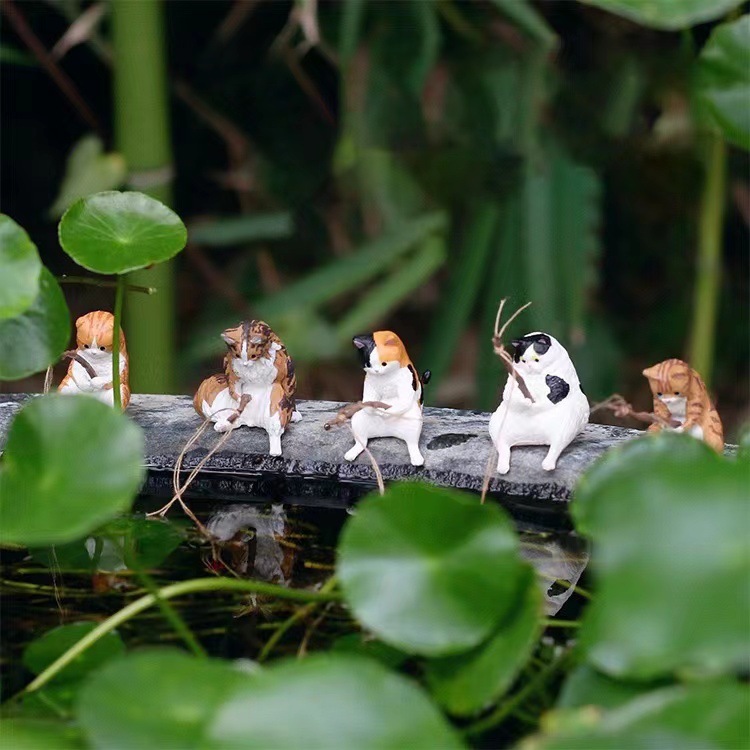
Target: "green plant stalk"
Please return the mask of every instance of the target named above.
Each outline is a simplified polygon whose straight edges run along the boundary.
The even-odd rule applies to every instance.
[[[157,586],[149,574],[144,570],[137,570],[136,575],[142,583],[145,589],[149,591],[156,599],[156,602],[163,616],[195,656],[201,658],[206,658],[208,655],[179,613],[174,608],[171,604],[162,597]]]
[[[566,651],[559,657],[545,666],[514,695],[499,705],[489,715],[466,727],[464,734],[470,737],[479,735],[499,724],[516,710],[526,699],[532,695],[566,664],[572,651]]]
[[[132,186],[169,205],[171,201],[172,160],[164,41],[167,37],[163,17],[164,6],[161,0],[113,0],[111,4],[112,36],[114,55],[114,98],[116,147],[126,160]],[[125,319],[131,368],[131,386],[139,392],[173,392],[175,384],[175,297],[173,263],[169,262],[128,274],[128,282],[136,286],[155,287],[159,293],[139,300],[137,304],[128,305]]]
[[[120,275],[117,279],[115,298],[113,331],[112,354],[112,375],[114,406],[118,411],[122,411],[122,406],[120,374],[120,337],[123,302],[126,284],[126,276]]]
[[[297,589],[290,589],[276,585],[257,581],[228,578],[203,578],[184,581],[170,585],[158,590],[158,595],[148,594],[136,600],[106,619],[64,653],[35,678],[20,694],[26,694],[36,691],[46,684],[65,667],[105,635],[150,607],[157,603],[158,599],[168,600],[182,595],[212,591],[232,591],[258,594],[305,602],[318,602],[339,601],[339,596],[331,592],[315,592]]]
[[[691,367],[699,373],[708,387],[711,381],[715,343],[715,334],[721,273],[722,230],[724,221],[727,159],[726,143],[719,133],[709,133],[705,160],[706,174],[700,209],[696,279],[689,350],[689,360]]]
[[[257,661],[262,663],[266,659],[287,631],[295,624],[300,621],[316,608],[319,602],[311,602],[302,607],[297,610],[278,627],[265,644],[258,657]],[[335,588],[337,581],[335,576],[331,576],[320,589],[320,593],[327,594]]]

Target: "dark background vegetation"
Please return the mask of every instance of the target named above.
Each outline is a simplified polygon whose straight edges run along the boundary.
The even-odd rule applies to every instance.
[[[491,351],[492,322],[499,298],[509,296],[512,308],[532,298],[534,305],[513,333],[542,328],[557,336],[572,352],[589,396],[596,401],[617,390],[641,407],[650,403],[642,368],[669,357],[686,356],[693,314],[698,216],[704,173],[699,134],[689,100],[693,59],[713,27],[708,23],[684,32],[658,32],[577,2],[535,2],[532,23],[511,17],[501,2],[368,2],[358,36],[342,56],[342,5],[321,1],[316,12],[321,43],[294,23],[291,2],[167,2],[167,36],[175,174],[174,207],[190,227],[204,227],[176,263],[180,390],[191,393],[203,375],[218,369],[221,330],[244,316],[274,310],[274,296],[321,267],[331,266],[331,296],[309,305],[281,299],[283,312],[269,318],[299,362],[301,397],[356,399],[362,383],[348,340],[346,314],[382,283],[356,322],[400,332],[419,367],[437,370],[427,403],[494,409],[503,377]],[[77,273],[57,244],[55,204],[72,147],[93,131],[5,22],[2,28],[2,209],[28,231],[53,273]],[[748,164],[745,152],[730,147],[720,297],[711,388],[732,437],[748,415]],[[107,57],[108,19],[104,16],[86,42],[72,48],[59,62],[97,119],[105,151],[113,151],[113,93]],[[406,221],[435,214],[440,228],[419,238],[365,282],[348,283],[346,264],[337,278],[335,267],[379,238],[398,238]],[[87,4],[63,1],[15,3],[40,41],[51,49]],[[73,315],[113,304],[109,290],[67,285]],[[235,241],[223,242],[227,219],[247,217]],[[36,379],[2,385],[17,391],[41,388]]]

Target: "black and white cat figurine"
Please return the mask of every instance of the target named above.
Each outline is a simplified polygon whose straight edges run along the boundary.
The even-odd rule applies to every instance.
[[[546,471],[554,470],[559,456],[589,421],[589,402],[581,388],[578,376],[566,349],[553,337],[546,333],[534,332],[513,341],[515,369],[524,381],[534,401],[524,396],[512,375],[508,376],[501,404],[491,417],[489,431],[498,453],[497,471],[501,474],[509,472],[511,447],[521,445],[549,445],[549,450],[541,466]]]

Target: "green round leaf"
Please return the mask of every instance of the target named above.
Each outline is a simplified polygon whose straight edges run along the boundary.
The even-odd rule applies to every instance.
[[[317,654],[302,661],[288,661],[261,673],[235,689],[216,714],[209,726],[207,746],[217,750],[233,748],[329,750],[335,748],[365,750],[369,748],[425,750],[457,748],[462,746],[455,733],[435,707],[415,684],[370,659]]]
[[[97,624],[93,622],[81,622],[63,625],[46,632],[39,638],[31,642],[26,648],[23,655],[23,664],[35,674],[39,674],[76,643],[95,628]],[[112,659],[125,653],[125,647],[119,635],[111,631],[101,638],[66,667],[54,679],[61,682],[75,681]]]
[[[720,18],[736,7],[742,4],[742,0],[582,0],[587,4],[595,6],[648,27],[664,30],[678,30]]]
[[[567,728],[576,723],[576,714],[566,717],[567,727],[557,735],[529,744],[537,750],[651,750],[661,748],[737,750],[748,746],[748,707],[750,700],[750,691],[747,686],[728,681],[665,688],[647,693],[635,698],[619,708],[600,714],[591,714],[589,708],[579,712],[578,729]]]
[[[39,280],[39,292],[31,307],[16,317],[0,320],[0,380],[13,380],[20,379],[41,371],[59,359],[67,344],[70,334],[70,316],[63,294],[56,280],[46,268],[42,268]]]
[[[698,59],[696,79],[696,92],[699,101],[704,107],[725,138],[746,149],[750,149],[750,15],[746,15],[734,22],[722,24],[715,28]]]
[[[338,574],[346,601],[362,623],[382,640],[406,651],[433,656],[442,656],[472,648],[488,637],[504,617],[516,604],[520,578],[527,570],[518,555],[518,543],[512,524],[501,509],[493,504],[481,505],[475,497],[416,482],[406,482],[392,486],[384,497],[372,496],[364,500],[344,528],[338,550]]]
[[[701,442],[684,435],[662,433],[656,436],[640,438],[608,454],[588,471],[577,487],[572,509],[578,527],[594,540],[591,568],[596,580],[596,596],[586,611],[579,638],[592,663],[607,674],[649,680],[685,667],[716,671],[737,667],[748,658],[747,624],[750,620],[750,556],[748,518],[748,466],[717,455]]]
[[[369,659],[343,656],[315,655],[300,661],[281,663],[252,676],[239,672],[225,662],[199,660],[179,652],[161,651],[140,652],[105,666],[82,688],[78,715],[84,731],[94,747],[210,748],[217,750],[224,748],[307,748],[452,748],[461,746],[454,732],[417,686]]]
[[[10,427],[0,472],[0,540],[29,545],[57,544],[71,541],[89,532],[118,513],[128,509],[143,479],[143,438],[141,430],[123,414],[90,397],[55,394],[34,399],[20,411]]]
[[[183,750],[208,747],[204,740],[207,725],[235,686],[245,683],[251,677],[233,669],[225,662],[204,659],[200,660],[178,651],[148,649],[107,664],[87,681],[79,692],[78,719],[85,734],[95,748],[151,748]]]
[[[653,683],[649,683],[618,680],[600,672],[588,664],[581,664],[569,673],[563,685],[557,704],[557,708],[578,708],[591,705],[609,709],[618,707],[658,686]]]
[[[185,247],[188,232],[177,214],[160,202],[142,193],[109,191],[92,195],[77,201],[66,211],[59,225],[59,239],[63,248],[78,264],[91,271],[106,274],[121,274],[168,260]]]
[[[468,716],[477,713],[498,699],[510,686],[521,668],[527,661],[543,629],[543,602],[534,571],[529,568],[525,577],[519,606],[511,611],[488,641],[469,653],[430,661],[426,666],[426,680],[435,698],[450,714]]]
[[[42,266],[37,249],[24,230],[8,216],[0,213],[0,320],[14,317],[22,313],[30,307],[38,295]]]

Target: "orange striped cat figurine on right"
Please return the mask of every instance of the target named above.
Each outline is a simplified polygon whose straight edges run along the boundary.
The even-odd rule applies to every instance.
[[[722,424],[717,411],[712,403],[706,387],[699,374],[686,363],[678,359],[668,359],[643,371],[643,375],[647,377],[654,397],[654,413],[665,420],[675,420],[681,424],[674,431],[684,432],[703,440],[716,451],[723,452],[724,445]],[[658,431],[666,428],[660,424],[654,424],[649,427],[649,431]]]

